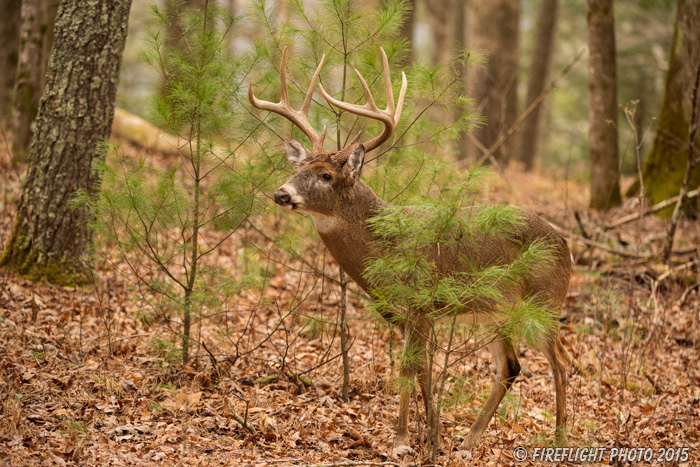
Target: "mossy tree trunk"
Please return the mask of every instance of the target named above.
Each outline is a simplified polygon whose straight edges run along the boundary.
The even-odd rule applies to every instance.
[[[656,203],[678,195],[686,168],[691,110],[691,95],[697,67],[700,60],[700,0],[678,0],[677,13],[669,60],[664,99],[657,124],[656,136],[651,150],[646,159],[642,173],[646,194],[652,203]],[[691,175],[689,189],[694,189],[700,186],[700,167],[696,167]],[[627,193],[633,195],[638,193],[640,183],[635,183]],[[695,149],[700,148],[700,131],[695,141]],[[670,213],[670,209],[664,212]],[[696,152],[695,157],[700,155]]]
[[[54,283],[69,284],[80,282],[84,275],[80,259],[88,238],[87,228],[81,222],[81,214],[70,208],[69,203],[77,190],[91,191],[98,188],[93,162],[99,155],[99,145],[109,137],[113,117],[117,84],[126,35],[131,0],[102,0],[94,2],[78,2],[62,0],[59,6],[55,29],[55,41],[49,64],[44,95],[41,99],[30,154],[30,161],[14,227],[8,244],[0,259],[0,264],[31,278],[45,278]]]
[[[23,0],[21,10],[20,43],[16,77],[15,81],[13,113],[13,141],[12,146],[13,162],[26,161],[29,153],[32,134],[32,125],[36,116],[41,95],[45,81],[46,68],[50,46],[47,41],[53,34],[53,29],[55,18],[55,2],[51,0]]]
[[[528,86],[526,108],[539,97],[544,90],[549,72],[551,61],[558,5],[558,0],[541,0],[538,15],[538,19],[533,52],[533,56],[528,78]],[[526,172],[534,168],[534,162],[540,136],[540,105],[534,109],[528,118],[524,121],[521,133],[521,143],[517,154],[518,160],[524,164]]]
[[[19,0],[0,0],[0,11],[2,11],[2,16],[0,19],[0,39],[2,46],[0,49],[0,119],[3,119],[10,114],[12,89],[14,88],[14,82],[16,74],[19,39],[20,9],[21,3]]]
[[[489,1],[468,1],[470,19],[469,23],[472,27],[471,36],[468,43],[475,50],[485,50],[488,54],[488,62],[483,66],[470,71],[469,83],[470,95],[486,120],[485,125],[474,132],[473,136],[480,144],[469,144],[469,155],[474,158],[482,158],[483,152],[480,146],[490,148],[500,136],[512,126],[518,115],[517,97],[519,58],[519,36],[520,2],[516,0],[493,0]],[[515,152],[517,139],[511,138],[493,154],[499,162],[507,162]]]
[[[616,62],[613,0],[588,0],[587,5],[589,62],[588,66],[589,88],[589,153],[590,175],[590,207],[594,209],[606,210],[621,204],[619,181],[620,174],[617,124],[618,120]]]

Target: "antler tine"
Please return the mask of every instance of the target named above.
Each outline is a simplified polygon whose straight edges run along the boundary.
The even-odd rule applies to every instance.
[[[318,66],[312,78],[303,103],[302,107],[300,111],[305,115],[308,115],[309,108],[312,100],[313,94],[320,72],[325,60],[325,54],[323,54]]]
[[[395,104],[390,74],[388,59],[384,50],[380,48],[382,56],[383,66],[383,73],[385,88],[387,95],[387,108],[383,110],[377,107],[367,83],[358,70],[355,71],[360,81],[367,102],[363,105],[352,104],[340,101],[334,98],[327,93],[320,83],[319,90],[326,100],[333,105],[341,109],[357,115],[366,117],[381,121],[384,125],[384,129],[380,135],[372,139],[365,144],[366,150],[369,152],[387,141],[398,125],[407,89],[407,79],[405,73],[402,71],[402,85],[399,96],[398,104]]]
[[[288,47],[284,46],[282,55],[280,69],[280,103],[259,100],[254,96],[252,88],[252,83],[249,84],[249,90],[248,94],[249,100],[254,107],[259,109],[273,112],[278,114],[289,120],[302,130],[311,141],[314,153],[322,152],[326,131],[325,125],[320,137],[308,120],[308,113],[314,90],[325,58],[324,54],[311,80],[311,82],[300,110],[294,110],[289,102],[286,73]]]
[[[395,110],[395,106],[393,92],[390,75],[388,59],[384,49],[380,47],[382,57],[383,65],[383,74],[385,85],[385,91],[387,95],[387,108],[392,114]]]

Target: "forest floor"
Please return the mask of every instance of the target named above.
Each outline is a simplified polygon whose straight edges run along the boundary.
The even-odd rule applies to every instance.
[[[338,286],[298,258],[289,258],[256,236],[267,256],[268,282],[261,292],[244,292],[227,311],[200,318],[195,324],[197,342],[189,365],[179,363],[171,321],[151,318],[129,279],[115,267],[99,267],[93,286],[70,288],[30,282],[0,269],[0,465],[180,466],[293,466],[357,462],[408,465],[424,463],[422,411],[418,399],[411,406],[412,448],[394,451],[392,444],[397,422],[398,396],[394,387],[400,342],[398,333],[368,316],[365,299],[351,291],[348,297],[351,378],[349,403],[341,400],[342,371],[336,322],[340,295]],[[598,227],[639,209],[635,200],[603,216],[586,211],[586,187],[557,174],[522,174],[510,169],[485,190],[483,202],[509,202],[539,213],[573,235],[567,235],[577,265],[563,312],[560,336],[585,371],[568,373],[569,446],[634,447],[652,448],[655,461],[665,448],[689,448],[687,462],[671,461],[665,465],[700,465],[700,336],[697,249],[700,232],[697,222],[683,222],[676,245],[689,251],[673,259],[689,267],[673,269],[644,255],[659,255],[669,221],[653,216],[606,231]],[[478,349],[450,372],[443,401],[441,451],[436,461],[441,466],[534,465],[533,461],[515,462],[513,448],[554,445],[554,391],[549,365],[541,352],[522,346],[518,351],[523,370],[478,446],[467,453],[457,452],[492,383],[493,364],[487,352]],[[20,189],[19,169],[9,169],[7,152],[2,150],[3,189],[0,200],[0,247],[7,241]],[[337,277],[337,266],[317,241],[303,255],[329,277]],[[283,228],[286,212],[262,221],[267,229]],[[234,258],[238,252],[235,240],[217,254]],[[581,227],[591,239],[581,241]]]

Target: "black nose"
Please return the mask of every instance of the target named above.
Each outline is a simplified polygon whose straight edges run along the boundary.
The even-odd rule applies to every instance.
[[[275,202],[279,205],[283,206],[289,204],[291,201],[291,195],[284,190],[283,189],[279,189],[275,192],[274,196]]]

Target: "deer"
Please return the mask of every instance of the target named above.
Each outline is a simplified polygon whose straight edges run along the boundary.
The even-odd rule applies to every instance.
[[[318,83],[321,94],[331,105],[355,115],[379,121],[384,124],[383,132],[366,142],[360,142],[361,132],[339,151],[329,152],[324,150],[325,126],[319,136],[308,120],[308,113],[325,57],[321,58],[299,110],[294,109],[289,102],[286,73],[288,49],[284,47],[280,68],[280,102],[263,101],[255,97],[251,82],[248,91],[249,102],[257,109],[276,113],[292,122],[306,135],[311,143],[310,149],[292,138],[284,140],[287,159],[297,172],[274,193],[274,201],[282,208],[311,215],[322,241],[339,266],[371,297],[374,291],[364,274],[365,267],[382,247],[366,222],[390,204],[379,197],[361,178],[366,154],[384,144],[398,127],[408,86],[405,72],[401,72],[402,80],[398,101],[395,103],[387,55],[382,48],[383,77],[387,98],[386,109],[380,109],[376,104],[369,87],[359,71],[355,70],[366,100],[364,105],[343,102],[334,98]],[[564,239],[545,221],[535,214],[520,210],[524,221],[508,239],[498,238],[467,239],[448,251],[441,251],[438,267],[440,274],[453,274],[465,267],[460,257],[465,254],[477,259],[481,267],[513,261],[520,251],[516,239],[526,239],[546,242],[555,254],[553,260],[527,274],[507,296],[513,299],[535,296],[559,315],[567,294],[572,271],[572,256]],[[427,310],[416,310],[415,318],[400,325],[404,339],[404,358],[408,349],[418,349],[418,356],[408,359],[402,358],[399,371],[402,378],[417,379],[423,399],[431,444],[437,443],[439,424],[435,417],[436,409],[426,353],[428,349],[431,326],[436,324]],[[487,347],[495,362],[496,374],[488,398],[462,444],[463,450],[476,447],[504,397],[521,372],[516,347],[508,335],[501,335],[487,343]],[[538,344],[551,366],[556,394],[556,443],[562,446],[566,443],[566,410],[567,366],[572,359],[560,341],[558,325]],[[394,446],[410,445],[408,426],[410,391],[402,390],[400,394],[398,423]],[[481,308],[460,310],[457,322],[479,324],[492,321],[498,312],[494,304],[480,303]],[[435,428],[430,435],[431,424]]]

